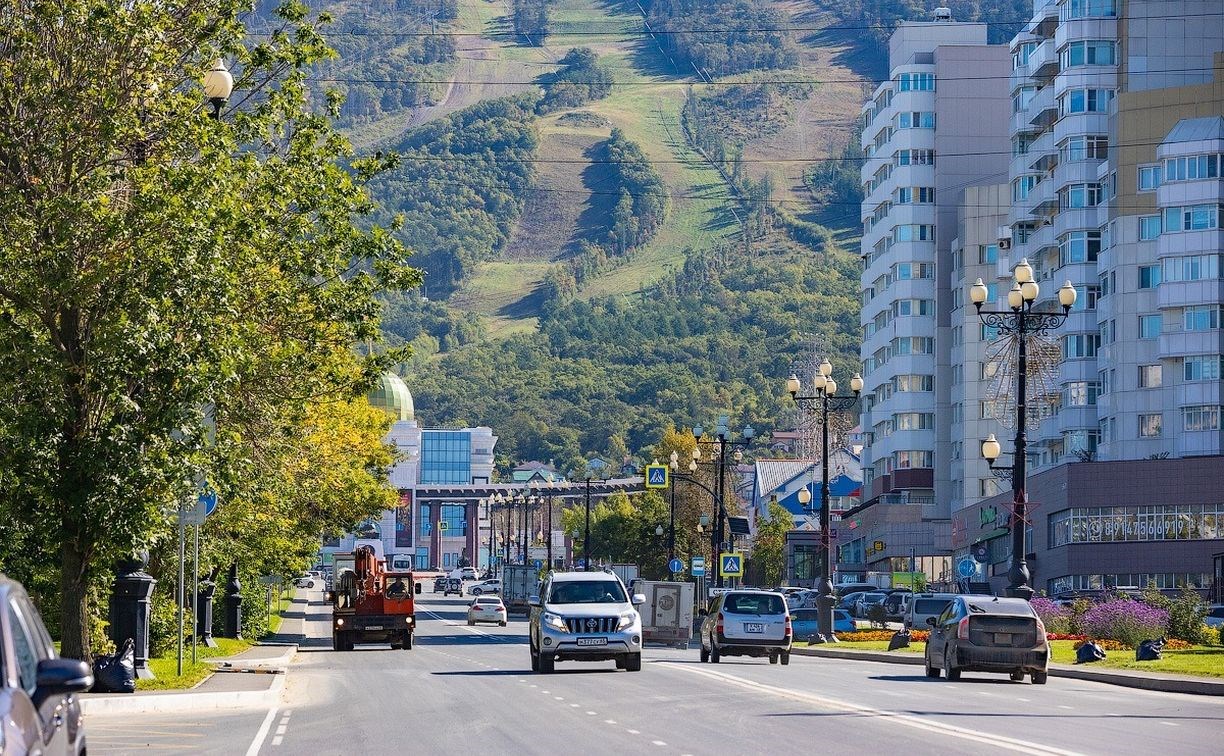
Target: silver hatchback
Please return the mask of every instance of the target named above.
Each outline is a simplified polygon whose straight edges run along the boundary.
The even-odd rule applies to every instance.
[[[782,594],[774,592],[750,590],[732,590],[714,598],[708,608],[700,611],[703,618],[700,636],[700,658],[702,662],[718,663],[722,656],[768,657],[771,663],[789,664],[793,633],[790,614]]]

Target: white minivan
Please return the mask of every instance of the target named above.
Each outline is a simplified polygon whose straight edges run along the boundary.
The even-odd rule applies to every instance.
[[[949,593],[916,593],[911,595],[904,617],[904,627],[912,629],[924,630],[928,629],[927,618],[937,618],[957,594]]]

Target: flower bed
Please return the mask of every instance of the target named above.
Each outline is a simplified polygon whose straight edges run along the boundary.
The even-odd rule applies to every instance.
[[[890,641],[896,631],[882,630],[861,630],[851,633],[841,633],[838,637],[842,640],[850,642],[871,641]],[[910,642],[926,642],[930,631],[915,630],[910,631]]]

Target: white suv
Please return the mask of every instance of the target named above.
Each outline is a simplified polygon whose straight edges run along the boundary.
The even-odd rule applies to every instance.
[[[538,596],[530,596],[529,644],[532,670],[542,673],[552,673],[556,661],[568,660],[589,661],[614,660],[618,669],[641,671],[642,632],[640,615],[634,607],[645,603],[645,597],[639,594],[628,596],[622,583],[615,574],[599,572],[554,572],[545,580]]]
[[[480,580],[479,574],[474,567],[464,567],[460,568],[456,568],[447,573],[447,578],[452,578],[466,581],[471,580]]]

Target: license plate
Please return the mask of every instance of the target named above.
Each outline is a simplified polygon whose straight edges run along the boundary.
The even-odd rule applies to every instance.
[[[748,633],[764,633],[765,627],[764,623],[744,623],[744,630]]]
[[[606,638],[600,637],[594,637],[590,638],[579,638],[575,641],[577,646],[606,646],[608,642]]]
[[[994,640],[996,645],[1006,645],[1010,646],[1012,643],[1012,633],[994,633]]]
[[[365,630],[373,631],[378,630],[382,630],[385,628],[382,626],[366,626]]]

